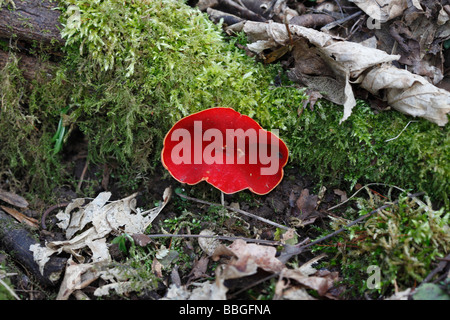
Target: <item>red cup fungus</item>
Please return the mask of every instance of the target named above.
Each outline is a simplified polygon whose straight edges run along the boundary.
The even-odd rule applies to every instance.
[[[177,181],[191,185],[206,181],[224,193],[231,194],[246,189],[260,195],[267,194],[279,184],[283,177],[283,168],[287,163],[289,154],[288,149],[284,142],[273,133],[265,130],[255,121],[230,108],[217,107],[204,110],[188,116],[178,121],[165,136],[164,145],[161,156],[163,165]]]

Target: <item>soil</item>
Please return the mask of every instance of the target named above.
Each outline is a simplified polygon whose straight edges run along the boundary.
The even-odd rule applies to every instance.
[[[105,166],[90,164],[86,167],[86,158],[83,149],[80,145],[86,142],[76,136],[75,147],[66,149],[65,159],[71,164],[74,182],[81,179],[88,183],[78,184],[81,190],[77,192],[76,187],[65,185],[54,190],[55,203],[67,203],[76,198],[81,197],[85,186],[89,186],[89,180],[97,180],[103,175],[103,183],[99,183],[91,192],[97,194],[106,188],[112,192],[112,200],[120,199],[138,191],[137,202],[137,207],[144,208],[151,208],[155,206],[155,202],[162,199],[164,190],[170,186],[174,190],[182,190],[187,195],[219,204],[220,200],[220,192],[205,182],[192,186],[183,185],[172,178],[162,166],[158,166],[154,171],[143,179],[137,190],[125,190],[118,179],[104,176]],[[301,195],[302,190],[307,189],[313,194],[318,192],[319,187],[311,177],[302,175],[301,168],[287,165],[285,169],[285,175],[280,184],[269,194],[262,196],[256,195],[247,190],[231,195],[225,195],[225,205],[234,205],[238,204],[240,209],[280,224],[290,226],[292,218],[301,218],[301,214],[295,202]],[[53,299],[58,292],[59,286],[45,288],[39,285],[23,267],[14,262],[7,254],[0,254],[0,263],[5,263],[8,270],[17,274],[9,277],[10,281],[16,292],[26,299],[34,300]],[[235,218],[228,219],[224,225],[230,235],[237,237],[257,237],[261,239],[274,240],[277,227],[243,215],[236,214]],[[175,194],[152,224],[152,233],[161,233],[161,224],[166,220],[181,216],[186,207],[198,219],[208,212],[209,206],[190,201],[182,203],[184,208],[180,208],[180,198]],[[56,226],[57,220],[55,216],[60,208],[56,208],[46,216],[46,230],[39,228],[39,238],[42,244],[48,241],[63,240],[64,236],[60,229]],[[336,204],[341,200],[330,189],[322,199],[319,206],[312,213],[315,226],[326,227],[327,221],[325,212],[326,208]],[[239,290],[260,279],[265,277],[268,273],[261,271],[257,275],[227,282],[231,292]],[[157,299],[163,297],[167,289],[161,282],[160,286],[157,291],[146,292],[128,297],[138,299]],[[317,237],[317,231],[306,226],[302,228],[296,228],[301,239]],[[127,257],[118,249],[117,245],[112,245],[110,251],[113,259],[123,260]],[[31,215],[41,217],[42,213],[54,203],[42,204],[42,209],[27,212]],[[190,280],[189,270],[180,269],[181,282]],[[190,250],[192,261],[196,261],[200,258],[187,244],[185,250]],[[85,293],[90,295],[99,283],[95,282],[86,289]],[[241,220],[248,224],[245,228],[237,227],[236,220]],[[253,289],[265,291],[266,284],[262,283]],[[306,261],[313,256],[307,252],[300,260]],[[236,297],[250,298],[245,291]],[[113,294],[105,299],[123,299]],[[182,228],[179,233],[186,233],[189,231]],[[208,270],[206,274],[213,275],[213,270]],[[208,223],[203,223],[201,227],[209,227]]]

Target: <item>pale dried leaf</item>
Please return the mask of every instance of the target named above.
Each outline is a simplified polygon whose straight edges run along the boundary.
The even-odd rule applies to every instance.
[[[431,84],[422,77],[411,73],[407,70],[399,69],[393,66],[385,65],[381,67],[374,69],[367,73],[363,79],[358,79],[361,83],[361,87],[375,94],[382,89],[386,90],[387,101],[392,107],[401,112],[414,116],[420,116],[443,127],[448,121],[447,115],[450,111],[450,92],[436,87]]]
[[[216,279],[216,281],[210,283],[209,281],[197,284],[197,288],[194,288],[192,291],[184,286],[178,286],[171,284],[165,296],[162,300],[226,300],[226,293],[228,289],[223,285],[223,279]]]
[[[65,274],[58,293],[56,300],[67,300],[72,293],[76,290],[82,289],[87,286],[98,278],[98,274],[93,267],[93,264],[77,264],[71,259],[69,259],[65,270]]]
[[[347,194],[346,192],[339,189],[335,189],[333,190],[336,195],[340,196],[341,203],[342,202],[343,202],[347,200]]]
[[[7,203],[20,208],[24,208],[28,207],[29,203],[22,197],[14,193],[6,191],[0,189],[0,200],[1,200]]]
[[[237,256],[237,260],[233,261],[232,264],[240,270],[252,269],[254,268],[253,263],[258,267],[270,272],[279,272],[284,268],[284,264],[279,260],[275,257],[276,253],[276,247],[266,246],[251,243],[249,244],[244,241],[245,240],[238,239],[231,244],[228,248]]]
[[[393,295],[385,299],[386,300],[408,300],[412,290],[410,289],[412,288],[409,288],[405,290],[400,292],[397,292]]]
[[[408,8],[408,0],[348,0],[354,3],[369,16],[373,19],[377,20],[383,23],[402,15],[404,11]]]
[[[216,249],[220,244],[219,240],[215,238],[205,237],[201,237],[197,239],[200,247],[208,256],[212,256],[214,253]],[[204,236],[214,236],[216,235],[213,231],[208,229],[205,229],[201,231],[199,235]]]

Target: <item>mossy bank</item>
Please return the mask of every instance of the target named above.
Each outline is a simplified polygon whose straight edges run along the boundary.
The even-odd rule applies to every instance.
[[[435,203],[449,205],[450,144],[448,126],[443,128],[420,119],[410,125],[397,139],[385,141],[397,136],[412,118],[390,111],[375,113],[365,102],[359,102],[348,120],[339,125],[344,108],[322,102],[298,115],[305,98],[304,93],[287,81],[278,66],[268,66],[257,63],[234,45],[236,41],[242,41],[242,37],[228,38],[202,13],[181,1],[168,0],[123,2],[115,0],[60,1],[62,35],[66,42],[64,56],[50,77],[40,76],[31,85],[24,80],[14,58],[14,50],[7,42],[1,45],[11,51],[11,61],[0,73],[1,112],[0,117],[1,179],[9,179],[11,187],[25,186],[30,193],[49,194],[53,187],[64,182],[65,177],[62,158],[74,130],[81,132],[88,142],[88,157],[92,162],[113,164],[115,172],[127,172],[127,177],[137,177],[147,173],[158,164],[164,135],[175,121],[188,114],[211,107],[230,107],[255,119],[266,129],[277,128],[291,151],[290,162],[325,185],[351,189],[356,183],[381,182],[416,191],[426,191]],[[41,59],[49,58],[43,53]]]

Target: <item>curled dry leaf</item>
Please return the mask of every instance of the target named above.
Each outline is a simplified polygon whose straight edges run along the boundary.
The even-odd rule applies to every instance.
[[[14,193],[5,191],[1,189],[0,190],[0,200],[7,202],[7,203],[20,208],[25,208],[29,205],[27,201],[22,197]]]
[[[271,272],[280,272],[285,267],[283,263],[275,257],[276,253],[276,247],[265,246],[256,244],[247,244],[244,240],[238,239],[231,244],[228,248],[238,259],[232,259],[228,264],[224,266],[223,273],[224,278],[227,279],[238,278],[256,273],[258,268]]]
[[[359,84],[369,92],[376,93],[381,89],[387,91],[386,100],[394,109],[412,116],[422,117],[441,126],[445,125],[448,121],[447,115],[450,111],[450,92],[438,88],[431,84],[424,78],[408,71],[395,68],[391,63],[400,59],[402,55],[391,55],[382,50],[365,46],[358,43],[346,41],[326,33],[296,25],[289,25],[289,32],[295,41],[291,51],[295,61],[295,67],[291,69],[288,75],[294,81],[307,86],[312,90],[320,91],[326,99],[344,106],[344,114],[341,122],[347,119],[351,114],[356,101],[351,84]],[[291,41],[285,24],[271,22],[265,23],[248,21],[228,27],[233,31],[244,31],[249,40],[248,49],[258,54],[267,49],[275,50],[281,46],[289,46]],[[405,1],[393,1],[392,5],[398,2],[399,6],[390,6],[388,17]]]
[[[77,264],[71,259],[66,269],[66,276],[61,287],[59,298],[66,299],[74,290],[82,288],[86,281],[82,276],[89,273],[89,279],[95,275],[96,266],[107,264],[111,259],[106,241],[106,237],[111,233],[124,232],[135,235],[142,243],[150,239],[140,239],[140,237],[148,226],[164,207],[170,199],[171,191],[169,187],[164,193],[162,203],[156,208],[146,211],[136,208],[135,194],[120,200],[109,202],[111,193],[107,192],[100,193],[93,201],[83,207],[84,199],[76,199],[66,207],[64,212],[57,213],[57,217],[61,222],[57,225],[66,231],[67,240],[48,242],[45,247],[38,244],[30,246],[29,250],[33,252],[33,256],[43,274],[44,267],[51,255],[63,252],[69,253],[80,264]],[[104,278],[118,282],[98,289],[97,295],[105,294],[110,289],[114,289],[118,292],[125,292],[132,289],[129,283],[109,270],[104,271],[98,275]],[[81,252],[88,247],[92,253],[91,257],[84,257]]]

